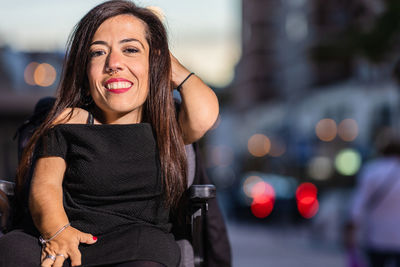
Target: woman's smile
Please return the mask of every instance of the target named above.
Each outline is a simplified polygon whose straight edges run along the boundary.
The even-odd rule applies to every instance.
[[[133,82],[123,78],[111,78],[106,81],[104,86],[107,90],[109,92],[119,94],[124,93],[128,91],[132,88],[133,84]]]

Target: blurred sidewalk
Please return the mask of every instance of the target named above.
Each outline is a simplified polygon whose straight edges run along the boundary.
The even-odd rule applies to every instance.
[[[241,224],[229,222],[228,227],[228,231],[231,243],[233,256],[233,267],[308,267],[345,267],[345,252],[336,246],[324,244],[320,241],[312,240],[310,231],[307,228],[298,226],[284,226],[280,227],[276,226],[267,226],[241,223]]]

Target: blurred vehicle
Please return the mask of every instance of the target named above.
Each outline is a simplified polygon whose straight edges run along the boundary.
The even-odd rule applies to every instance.
[[[236,195],[234,203],[233,213],[237,219],[252,220],[256,220],[266,222],[292,222],[299,218],[296,206],[296,200],[295,195],[298,184],[297,178],[289,177],[280,175],[257,172],[247,172],[242,175],[241,179],[239,179],[238,184],[234,191]]]

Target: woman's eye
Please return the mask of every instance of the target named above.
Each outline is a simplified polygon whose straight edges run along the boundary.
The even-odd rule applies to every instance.
[[[98,51],[94,51],[90,52],[90,57],[97,57],[105,54],[105,52],[101,50],[96,50]]]
[[[135,48],[128,48],[124,49],[124,52],[129,53],[135,53],[139,52],[139,50]]]

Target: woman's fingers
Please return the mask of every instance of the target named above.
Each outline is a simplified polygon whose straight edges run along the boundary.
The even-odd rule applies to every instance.
[[[81,264],[81,254],[78,248],[71,250],[69,254],[71,262],[71,266],[80,266]]]
[[[52,267],[62,267],[65,260],[67,256],[65,255],[67,254],[62,253],[58,253],[56,256],[56,260],[54,262]]]
[[[42,267],[50,267],[52,266],[54,261],[53,260],[49,258],[46,258],[42,261],[41,266]]]
[[[46,246],[42,251],[41,257],[42,261],[42,267],[44,263],[45,265],[43,266],[51,266],[53,263],[54,262],[56,253],[55,253],[53,249],[52,249],[48,246]],[[53,257],[54,255],[54,259]],[[51,265],[48,265],[49,264]]]
[[[42,260],[41,267],[46,267],[53,266],[54,263],[56,259],[56,256],[52,254],[49,254],[45,252],[42,252]]]
[[[79,236],[79,242],[82,243],[89,244],[93,244],[97,242],[97,237],[93,236],[93,235],[81,232],[81,234]]]
[[[77,237],[79,241],[79,243],[92,244],[96,242],[97,241],[97,237],[94,237],[93,235],[81,232],[77,230],[78,232]],[[81,265],[81,254],[78,248],[76,246],[76,248],[72,250],[69,254],[71,262],[71,266],[77,266]]]
[[[51,241],[45,244],[42,251],[42,265],[40,266],[47,267],[49,266],[54,267],[59,267],[63,266],[65,259],[69,257],[71,261],[71,266],[77,266],[81,265],[81,254],[78,247],[79,243],[92,244],[96,242],[97,238],[90,234],[82,232],[72,227],[69,227],[59,235]],[[51,256],[49,259],[49,254]]]

